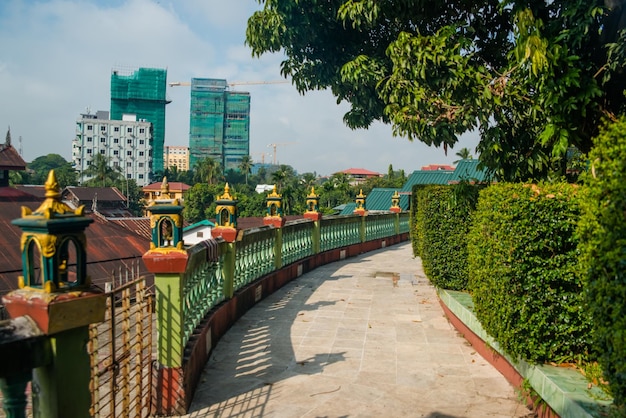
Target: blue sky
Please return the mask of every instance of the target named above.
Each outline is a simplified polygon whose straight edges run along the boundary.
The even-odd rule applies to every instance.
[[[253,58],[244,43],[247,18],[260,7],[255,0],[52,0],[46,1],[0,0],[0,142],[10,125],[14,146],[18,149],[21,135],[23,156],[28,161],[49,153],[57,153],[70,160],[76,118],[88,108],[92,111],[110,109],[110,72],[113,67],[147,67],[168,68],[168,81],[188,81],[193,77],[224,78],[230,81],[272,81],[281,79],[279,69],[281,54]],[[337,105],[335,98],[327,91],[310,92],[301,97],[291,84],[245,85],[239,89],[251,92],[251,152],[253,160],[270,162],[272,158],[272,143],[290,143],[277,148],[277,162],[291,165],[300,172],[314,172],[324,175],[352,167],[360,167],[385,173],[390,164],[409,173],[427,164],[448,164],[457,159],[454,154],[462,147],[475,148],[478,136],[468,133],[446,157],[443,150],[392,136],[391,126],[376,124],[369,129],[352,131],[343,124],[342,117],[349,107],[344,103]],[[189,117],[189,87],[172,87],[167,90],[172,103],[167,106],[166,127],[166,145],[188,145]]]

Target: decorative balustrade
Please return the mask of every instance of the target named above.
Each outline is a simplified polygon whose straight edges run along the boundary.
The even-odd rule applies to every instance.
[[[350,216],[330,216],[321,219],[321,251],[326,251],[354,244],[361,242],[361,230],[362,217],[358,215]]]
[[[282,265],[287,265],[299,260],[307,257],[313,254],[313,223],[309,220],[302,220],[287,224],[283,227],[282,260]]]
[[[365,223],[365,240],[368,241],[383,238],[395,234],[395,226],[396,214],[369,214]]]
[[[204,317],[206,313],[225,299],[223,268],[225,251],[219,251],[219,246],[224,247],[224,242],[220,240],[215,246],[198,245],[193,247],[188,251],[189,259],[186,271],[182,276],[182,301],[183,343],[186,344],[193,332]]]
[[[275,269],[275,245],[276,233],[275,229],[267,227],[245,230],[241,241],[237,242],[234,275],[234,289],[235,291],[241,288]]]
[[[409,214],[408,212],[404,212],[399,214],[399,227],[398,232],[399,234],[408,233],[410,232],[410,219]]]

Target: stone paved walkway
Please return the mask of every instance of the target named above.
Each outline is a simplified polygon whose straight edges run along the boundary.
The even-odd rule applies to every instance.
[[[218,344],[204,370],[188,417],[417,417],[442,418],[527,417],[533,415],[520,401],[514,388],[461,337],[445,318],[433,288],[424,276],[419,259],[413,259],[410,244],[406,243],[321,267],[295,280],[257,305],[235,324]]]

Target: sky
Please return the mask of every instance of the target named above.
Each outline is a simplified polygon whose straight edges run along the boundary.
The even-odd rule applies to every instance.
[[[55,153],[70,161],[76,120],[87,111],[110,110],[110,75],[113,68],[167,68],[168,82],[189,81],[193,78],[223,78],[230,82],[282,81],[279,68],[284,55],[277,53],[254,58],[244,42],[247,19],[261,7],[256,0],[0,0],[0,141],[4,141],[6,130],[10,127],[13,145],[27,162],[40,156]],[[451,164],[459,158],[454,154],[464,147],[469,148],[474,155],[479,136],[475,133],[465,134],[446,157],[444,150],[393,136],[391,126],[377,123],[366,130],[351,130],[341,120],[349,107],[346,103],[338,103],[329,91],[315,91],[300,95],[290,83],[279,84],[241,85],[235,89],[251,92],[250,154],[255,162],[272,162],[274,157],[272,144],[277,144],[276,163],[292,165],[299,173],[310,172],[325,176],[349,168],[362,168],[386,174],[390,163],[396,171],[402,169],[408,174],[428,164]],[[166,108],[166,145],[188,145],[190,93],[188,86],[168,87],[168,98],[173,101]]]

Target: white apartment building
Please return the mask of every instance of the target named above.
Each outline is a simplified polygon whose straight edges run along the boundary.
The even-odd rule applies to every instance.
[[[119,169],[124,178],[135,180],[138,186],[144,186],[150,184],[150,175],[152,168],[152,124],[142,119],[137,120],[136,115],[123,115],[122,120],[110,120],[108,111],[99,111],[94,114],[81,114],[76,123],[76,135],[72,143],[72,161],[77,172],[81,184],[90,178],[83,174],[89,166],[97,153],[108,157],[111,166]]]
[[[183,146],[164,146],[164,166],[167,168],[171,168],[175,166],[179,172],[189,170],[189,147]]]

